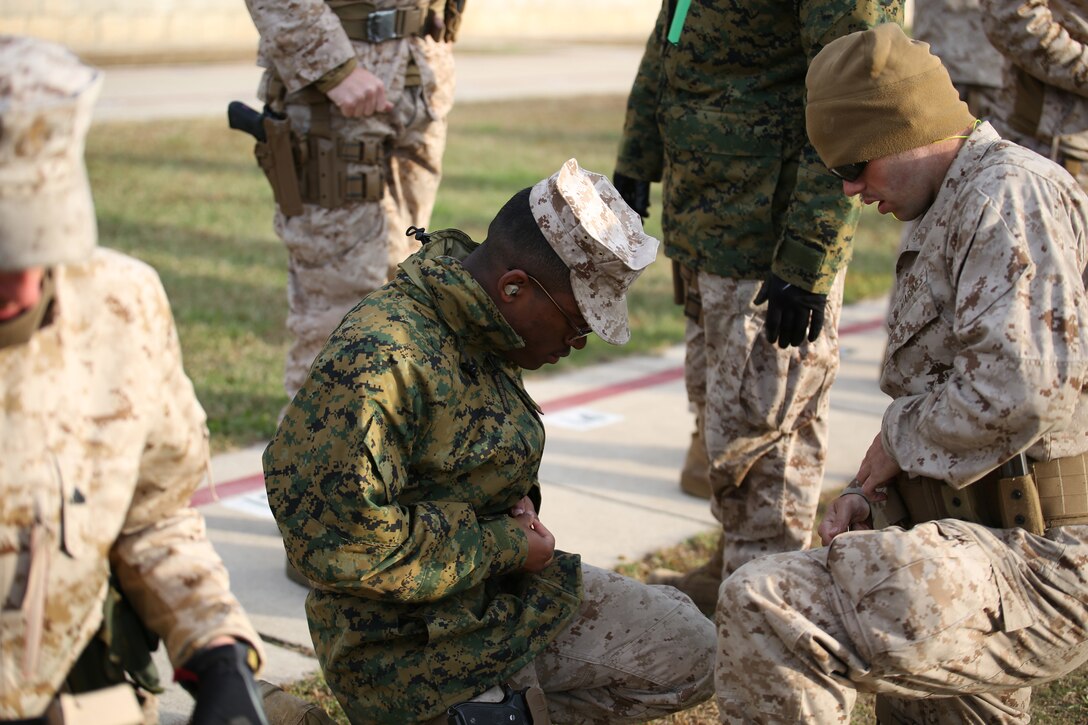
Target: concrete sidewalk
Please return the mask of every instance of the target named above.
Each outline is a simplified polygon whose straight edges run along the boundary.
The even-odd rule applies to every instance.
[[[456,52],[456,80],[455,103],[526,98],[629,93],[643,50],[640,44],[548,44],[540,42],[525,44],[517,48],[459,47]],[[258,109],[262,106],[255,96],[262,70],[252,62],[173,66],[116,66],[106,68],[102,92],[95,109],[94,122],[221,116],[225,119],[227,103],[238,99]]]
[[[693,424],[683,384],[683,350],[678,346],[659,356],[632,358],[559,375],[527,377],[526,386],[545,412],[547,441],[540,472],[543,491],[542,519],[554,533],[560,549],[580,553],[587,562],[608,569],[717,526],[705,501],[682,494],[676,482]],[[212,468],[217,500],[210,489],[200,491],[194,501],[205,516],[211,538],[231,573],[232,587],[265,640],[269,657],[263,677],[277,683],[293,681],[317,670],[304,613],[305,589],[285,579],[283,546],[264,497],[260,460],[261,446],[215,457]],[[841,368],[831,396],[831,440],[824,488],[838,488],[850,479],[878,428],[886,402],[875,381],[885,337],[882,325],[885,301],[879,300],[846,307],[840,324]],[[184,723],[191,705],[189,696],[173,685],[161,702],[163,724]],[[164,656],[159,663],[165,673],[170,671]]]

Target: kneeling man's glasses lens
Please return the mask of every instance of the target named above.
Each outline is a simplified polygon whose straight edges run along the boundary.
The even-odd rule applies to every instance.
[[[829,168],[829,172],[840,179],[850,182],[856,181],[863,172],[866,167],[868,161],[862,161]]]

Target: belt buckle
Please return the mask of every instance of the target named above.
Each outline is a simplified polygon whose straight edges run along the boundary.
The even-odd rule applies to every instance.
[[[387,10],[373,11],[367,15],[366,19],[368,42],[381,42],[399,37],[396,32],[396,9],[391,9]]]

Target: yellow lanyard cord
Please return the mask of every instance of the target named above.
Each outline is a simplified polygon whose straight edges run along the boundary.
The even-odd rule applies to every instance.
[[[933,143],[940,143],[945,140],[958,139],[965,139],[969,138],[969,135],[953,135],[938,140]],[[982,123],[982,119],[975,119],[975,120],[972,126],[972,131],[976,128]]]

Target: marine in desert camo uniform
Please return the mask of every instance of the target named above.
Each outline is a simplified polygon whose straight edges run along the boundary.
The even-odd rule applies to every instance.
[[[260,39],[258,61],[265,70],[259,94],[272,110],[285,115],[290,122],[302,204],[295,210],[278,203],[273,224],[288,253],[288,329],[293,339],[286,358],[284,385],[289,398],[296,393],[326,338],[358,300],[384,284],[404,258],[418,247],[418,242],[403,232],[410,225],[426,226],[430,217],[441,175],[448,114],[453,102],[454,70],[452,47],[464,0],[399,2],[392,0],[246,0]]]
[[[807,129],[823,161],[843,177],[843,189],[906,221],[918,221],[897,261],[897,289],[890,304],[888,343],[879,384],[891,399],[878,434],[859,467],[856,484],[831,505],[819,531],[827,547],[757,559],[736,572],[724,585],[717,612],[719,636],[716,683],[721,722],[848,723],[857,691],[875,693],[880,722],[1028,722],[1031,687],[1068,673],[1088,660],[1088,394],[1084,382],[1088,373],[1088,197],[1062,167],[1000,137],[989,123],[975,121],[927,44],[909,40],[897,26],[887,25],[830,43],[808,71]]]

